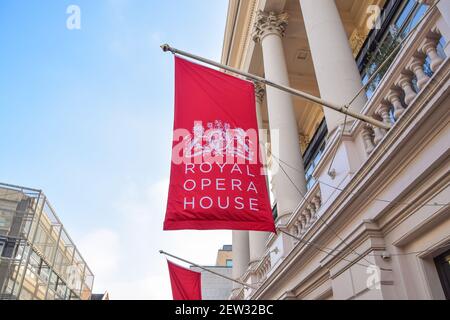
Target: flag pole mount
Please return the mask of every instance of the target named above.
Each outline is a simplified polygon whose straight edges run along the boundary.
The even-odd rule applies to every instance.
[[[388,130],[391,128],[391,125],[382,122],[365,115],[349,110],[350,105],[339,105],[322,99],[302,91],[270,81],[270,80],[251,74],[226,65],[189,53],[172,47],[168,44],[164,44],[159,47],[165,52],[169,52],[183,56],[220,68],[245,77],[254,81],[266,84],[266,85],[271,86],[288,93],[319,104],[323,106],[370,124],[374,126]]]
[[[205,271],[210,273],[228,280],[239,284],[245,287],[253,289],[257,289],[257,288],[253,286],[238,280],[232,278],[221,274],[204,267],[179,257],[166,252],[162,250],[158,250],[160,254],[168,256],[178,260],[189,264],[195,267],[197,267]]]
[[[163,51],[165,52],[170,51],[170,47],[171,48],[168,44],[164,44],[160,46]]]

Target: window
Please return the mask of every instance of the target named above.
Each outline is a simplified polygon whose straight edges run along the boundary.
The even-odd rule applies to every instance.
[[[5,245],[5,242],[1,240],[0,241],[0,257],[1,257],[3,253],[3,249]]]
[[[272,215],[274,220],[276,220],[278,216],[277,205],[277,203],[275,203],[272,208]]]
[[[325,149],[326,141],[326,137],[328,132],[325,120],[322,121],[313,137],[304,154],[305,172],[306,181],[308,190],[314,185],[315,181],[312,175],[320,160],[322,156]]]
[[[308,165],[305,172],[306,177],[307,189],[308,191],[314,185],[315,181],[314,177],[312,175],[320,160],[323,154],[323,152],[325,148],[326,141],[322,139],[322,142],[318,149],[314,154],[312,160]]]
[[[406,36],[418,23],[421,18],[425,13],[428,7],[427,5],[423,4],[424,5],[417,4],[415,0],[409,0],[409,1],[404,10],[403,13],[407,12],[406,19],[400,21],[398,28],[401,30],[401,34],[402,38]],[[399,22],[399,18],[398,20],[397,22]]]
[[[387,25],[377,34],[376,40],[370,44],[369,48],[365,53],[361,67],[360,65],[362,83],[366,85],[371,77],[374,77],[371,83],[367,86],[366,95],[370,99],[387,71],[390,65],[394,60],[397,53],[394,53],[387,63],[379,70],[380,65],[386,61],[391,54],[396,50],[399,43],[418,23],[427,10],[428,6],[424,4],[421,4],[414,0],[403,1],[400,6],[396,8],[392,8],[395,14],[387,21]]]
[[[226,259],[226,266],[228,267],[232,267],[233,266],[232,259]]]
[[[58,277],[56,287],[56,292],[58,296],[62,299],[64,298],[66,294],[66,290],[67,288],[65,283]]]
[[[404,6],[400,12],[400,13],[396,19],[394,24],[397,29],[399,30],[403,28],[408,20],[414,8],[416,0],[409,0]]]
[[[41,263],[41,257],[33,250],[31,253],[30,259],[29,261],[29,265],[31,265],[35,271],[36,273]]]
[[[41,259],[40,265],[38,270],[38,274],[39,274],[41,278],[45,283],[48,282],[50,274],[50,269],[48,265]]]
[[[52,289],[56,289],[57,287],[58,281],[58,277],[56,273],[52,272],[50,278],[49,285]]]
[[[16,244],[14,240],[6,242],[3,242],[4,246],[3,244],[2,256],[8,258],[13,258],[15,254],[16,248]]]
[[[450,250],[448,250],[448,251],[434,259],[436,267],[442,286],[445,296],[447,300],[450,300]]]
[[[13,216],[12,212],[0,210],[0,229],[4,229],[7,230],[11,227],[12,221],[12,216]]]

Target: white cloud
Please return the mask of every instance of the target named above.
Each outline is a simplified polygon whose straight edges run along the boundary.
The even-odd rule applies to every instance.
[[[123,281],[119,280],[115,281],[111,281],[108,285],[108,291],[110,294],[110,298],[116,300],[171,300],[171,294],[170,287],[166,284],[169,278],[168,274],[154,276],[150,274],[143,277],[137,277],[131,281]]]
[[[164,36],[161,32],[157,31],[153,31],[150,36],[151,42],[154,44],[162,44],[163,42],[163,38]]]
[[[169,179],[166,178],[147,186],[141,186],[131,182],[127,184],[114,204],[121,225],[115,230],[97,230],[87,235],[82,242],[83,253],[89,265],[91,265],[96,278],[94,288],[95,292],[109,291],[111,299],[171,299],[170,281],[167,270],[166,258],[157,252],[161,249],[196,263],[208,265],[214,264],[218,249],[224,244],[229,244],[231,240],[231,231],[187,231],[163,232],[162,227],[165,211]]]
[[[112,277],[118,270],[119,253],[119,237],[117,233],[108,229],[97,229],[84,236],[79,244],[79,248],[88,264],[94,274],[99,276],[99,279]]]

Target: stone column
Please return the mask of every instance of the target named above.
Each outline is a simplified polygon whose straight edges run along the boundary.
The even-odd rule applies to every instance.
[[[249,237],[250,257],[249,262],[250,266],[256,263],[261,259],[265,252],[265,245],[269,235],[269,232],[249,231]],[[262,104],[264,99],[265,93],[265,89],[263,85],[257,83],[255,86],[256,106],[257,120],[259,129],[263,129],[262,110]],[[260,147],[264,146],[266,142],[260,132]],[[261,149],[261,156],[265,164],[266,153],[264,149]],[[268,180],[266,176],[266,182],[268,187]]]
[[[232,252],[233,256],[232,277],[239,280],[246,271],[248,267],[249,261],[249,231],[232,230]],[[233,289],[237,289],[241,287],[237,282],[233,282]]]
[[[351,50],[348,38],[334,0],[299,0],[303,17],[317,80],[322,99],[332,102],[344,105],[349,103],[350,101],[362,87],[361,77]],[[336,111],[323,107],[328,129],[330,133],[343,123],[345,115]],[[352,111],[360,111],[367,100],[364,91],[355,101],[351,107]]]
[[[303,162],[298,139],[298,131],[292,98],[289,94],[272,87],[267,87],[267,100],[271,138],[271,144],[272,162],[276,165],[272,169],[275,196],[277,200],[278,216],[286,218],[291,214],[298,204],[301,198],[300,192],[305,193],[306,185]],[[254,41],[262,44],[265,77],[274,82],[289,86],[289,81],[282,40],[287,24],[287,14],[268,13],[260,11],[256,19],[254,35]]]

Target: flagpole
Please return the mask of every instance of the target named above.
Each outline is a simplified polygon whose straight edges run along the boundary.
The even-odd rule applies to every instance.
[[[347,105],[342,106],[322,99],[302,91],[298,90],[282,85],[276,83],[266,79],[231,67],[196,55],[174,48],[167,44],[162,44],[161,49],[165,52],[170,52],[174,54],[177,54],[188,57],[219,68],[238,74],[255,81],[260,82],[291,94],[322,105],[326,107],[347,115],[378,127],[388,130],[391,126],[368,116],[349,110],[349,106]]]
[[[205,271],[226,279],[230,281],[235,282],[245,287],[256,289],[258,289],[248,284],[232,278],[221,274],[206,268],[194,263],[184,259],[168,253],[162,250],[159,250],[159,253],[173,258],[192,265],[201,269]]]

